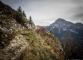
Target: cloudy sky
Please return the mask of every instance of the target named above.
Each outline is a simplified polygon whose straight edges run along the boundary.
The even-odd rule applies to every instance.
[[[25,12],[27,16],[27,18],[31,15],[33,20],[36,25],[40,25],[44,26],[48,25],[52,23],[57,19],[60,18],[62,18],[68,21],[75,22],[73,23],[79,22],[83,23],[83,0],[0,0],[2,1],[10,6],[16,10],[18,7],[19,6],[23,7],[22,8]]]

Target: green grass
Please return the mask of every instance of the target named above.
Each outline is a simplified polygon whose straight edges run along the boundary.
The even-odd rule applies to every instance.
[[[35,36],[34,31],[29,30],[31,31],[25,30],[24,30],[20,32],[23,36],[24,35],[27,41],[32,42],[34,40]]]

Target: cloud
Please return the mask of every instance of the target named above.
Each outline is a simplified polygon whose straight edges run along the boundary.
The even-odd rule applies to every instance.
[[[62,18],[75,23],[78,22],[82,22],[83,24],[83,0],[15,0],[17,1],[13,0],[2,0],[3,2],[9,5],[15,9],[19,8],[17,7],[19,6],[23,7],[22,8],[25,12],[27,16],[27,19],[31,14],[33,21],[34,21],[36,25],[48,25],[55,21],[56,19],[61,18]],[[43,23],[40,23],[41,22]]]
[[[70,10],[72,15],[72,17],[71,17],[74,22],[79,22],[83,23],[83,0],[72,0],[72,1],[76,6],[72,9]]]

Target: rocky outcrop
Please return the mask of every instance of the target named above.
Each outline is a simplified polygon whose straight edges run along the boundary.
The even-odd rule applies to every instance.
[[[25,38],[21,35],[16,35],[18,36],[14,36],[16,37],[10,41],[10,44],[3,49],[0,49],[0,60],[19,60],[20,56],[28,45],[28,44]]]
[[[35,23],[34,25],[33,21],[31,25],[28,21],[27,23],[24,23],[24,27],[25,26],[29,29],[30,29],[34,30],[35,28]]]
[[[15,35],[19,32],[18,31],[24,30],[22,29],[25,29],[25,27],[19,24],[14,20],[16,19],[11,18],[9,19],[0,19],[0,48],[3,48],[10,43],[8,42],[12,40],[13,37],[14,39]],[[19,27],[19,28],[18,29],[18,27]],[[4,44],[3,45],[3,43],[4,43]]]

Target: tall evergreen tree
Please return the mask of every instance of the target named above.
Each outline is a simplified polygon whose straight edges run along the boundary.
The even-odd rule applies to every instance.
[[[24,17],[26,17],[26,15],[24,11],[23,12]]]
[[[32,20],[32,17],[30,15],[29,20]]]
[[[32,24],[32,17],[30,15],[29,19],[29,23]]]
[[[22,8],[20,6],[17,8],[17,12],[22,13]]]
[[[23,12],[21,7],[20,6],[17,8],[17,12],[16,19],[18,23],[23,24],[26,22],[25,15],[27,15]]]

